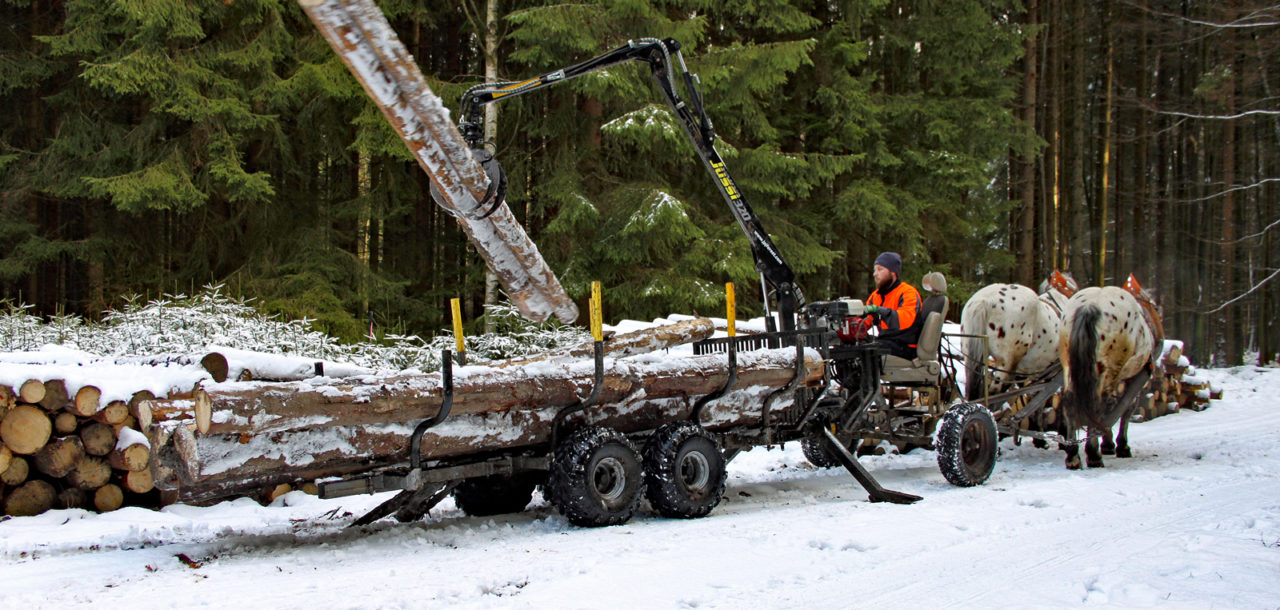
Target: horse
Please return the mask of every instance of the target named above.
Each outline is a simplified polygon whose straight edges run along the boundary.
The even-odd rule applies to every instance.
[[[970,335],[964,342],[967,399],[974,401],[983,397],[983,358],[987,355],[993,372],[991,389],[998,391],[1016,383],[1020,377],[1040,372],[1054,364],[1057,358],[1060,320],[1063,308],[1079,287],[1070,275],[1055,270],[1041,286],[1041,295],[1037,295],[1031,288],[1016,284],[993,284],[980,289],[965,303],[961,318],[962,333]],[[985,347],[981,335],[987,336]]]
[[[1074,431],[1082,426],[1086,429],[1086,457],[1089,468],[1103,468],[1102,453],[1114,453],[1117,457],[1126,458],[1132,455],[1127,440],[1127,429],[1130,416],[1138,403],[1135,398],[1154,370],[1163,338],[1159,308],[1131,275],[1124,287],[1094,287],[1081,290],[1067,302],[1060,331],[1059,357],[1064,369],[1064,387],[1061,405],[1069,423],[1067,427],[1070,443],[1064,445],[1067,469],[1081,469]],[[1120,425],[1113,445],[1111,441],[1111,428],[1118,420]],[[1104,436],[1104,447],[1099,451],[1098,438]]]

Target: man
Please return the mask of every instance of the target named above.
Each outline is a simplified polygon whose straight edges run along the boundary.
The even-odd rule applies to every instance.
[[[882,252],[875,260],[873,275],[877,288],[868,298],[865,313],[878,319],[879,341],[889,348],[889,353],[909,360],[915,358],[920,326],[916,322],[921,313],[921,299],[918,291],[912,286],[900,280],[902,261],[900,255],[894,252]]]

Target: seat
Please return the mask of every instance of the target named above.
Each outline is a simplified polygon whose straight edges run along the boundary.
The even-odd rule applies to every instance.
[[[885,356],[882,377],[883,382],[898,385],[936,385],[941,371],[941,365],[938,359],[947,304],[947,298],[943,296],[930,296],[922,307],[922,313],[927,313],[917,344],[916,358],[911,360],[891,355]]]

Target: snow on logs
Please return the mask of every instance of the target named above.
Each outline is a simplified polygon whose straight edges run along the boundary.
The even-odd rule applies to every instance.
[[[442,100],[431,91],[417,65],[372,0],[298,0],[301,6],[405,143],[442,196],[440,205],[455,217],[524,317],[541,322],[553,315],[567,324],[577,318],[578,310],[506,204],[500,201],[495,209],[482,204],[491,182],[454,125]]]
[[[418,421],[436,415],[442,403],[440,374],[364,378],[358,382],[257,384],[242,389],[227,387],[209,390],[214,419],[207,434],[196,435],[180,421],[153,425],[156,463],[152,470],[158,486],[173,490],[177,501],[199,502],[253,493],[274,485],[361,472],[406,460],[410,434]],[[454,369],[454,398],[450,417],[423,437],[424,456],[432,459],[541,444],[549,438],[552,420],[559,409],[576,403],[591,392],[595,367],[590,359],[536,363],[520,367],[467,366]],[[688,416],[697,398],[723,387],[729,372],[724,354],[700,356],[639,356],[605,360],[604,382],[597,405],[584,413],[585,419],[629,432],[653,428],[665,422]],[[794,378],[794,348],[740,353],[736,390],[708,406],[703,420],[711,429],[758,420],[765,395]],[[815,352],[808,352],[803,369],[805,383],[821,379],[823,364]],[[778,412],[790,406],[790,395],[780,397],[774,407]]]

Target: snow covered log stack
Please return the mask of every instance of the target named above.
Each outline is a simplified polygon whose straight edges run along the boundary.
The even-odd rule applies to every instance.
[[[1212,388],[1206,380],[1195,375],[1195,369],[1183,352],[1183,342],[1175,340],[1166,340],[1160,362],[1161,374],[1152,379],[1152,393],[1148,402],[1139,413],[1142,419],[1148,420],[1185,409],[1200,411],[1209,407],[1211,399],[1222,399],[1222,390]]]
[[[66,381],[29,379],[14,388],[0,384],[0,496],[3,500],[3,513],[11,515],[34,515],[53,508],[95,508],[101,512],[120,508],[127,496],[134,496],[134,503],[154,505],[156,500],[146,495],[154,488],[150,466],[150,442],[139,430],[137,414],[143,400],[153,397],[150,391],[139,391],[127,402],[120,400],[101,402],[102,391],[96,385],[79,386],[73,395],[68,394]]]
[[[258,493],[273,486],[359,473],[407,460],[409,442],[415,423],[439,413],[443,399],[440,373],[361,377],[347,380],[316,379],[289,383],[210,386],[207,393],[213,416],[207,431],[193,429],[180,401],[148,400],[151,410],[176,415],[152,426],[157,485],[169,491],[171,501],[200,502]],[[560,409],[577,403],[593,391],[594,362],[569,350],[560,355],[454,368],[454,397],[449,418],[423,436],[424,458],[436,459],[536,445],[548,441],[553,418]],[[604,376],[598,403],[581,416],[626,431],[644,430],[689,413],[696,398],[722,388],[728,377],[726,356],[627,355],[637,349],[655,349],[708,336],[713,332],[710,320],[696,319],[679,325],[613,337],[604,362]],[[711,428],[758,419],[764,395],[790,382],[794,375],[794,348],[740,354],[736,391],[709,406],[703,420]],[[811,351],[804,362],[804,381],[821,379],[823,362]]]

